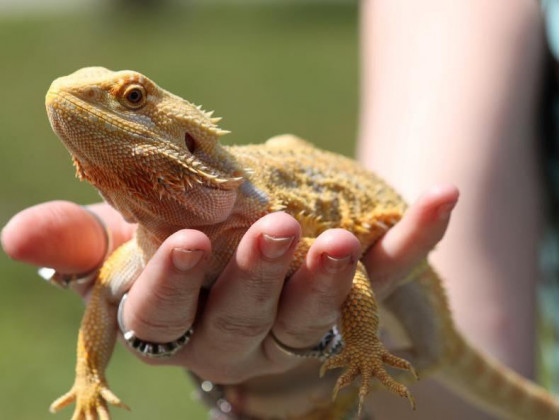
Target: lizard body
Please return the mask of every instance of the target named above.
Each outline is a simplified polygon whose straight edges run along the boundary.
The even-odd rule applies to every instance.
[[[205,285],[210,287],[233,254],[242,236],[253,223],[265,214],[281,210],[293,215],[301,223],[303,239],[299,244],[288,274],[292,274],[301,264],[314,238],[329,228],[345,228],[357,236],[364,252],[402,217],[407,205],[390,186],[352,160],[317,148],[293,136],[275,137],[261,145],[225,147],[219,144],[219,137],[226,133],[216,125],[218,120],[198,107],[160,88],[145,76],[131,71],[114,72],[97,67],[83,69],[53,82],[47,95],[46,104],[51,125],[72,155],[78,176],[94,185],[106,200],[128,220],[139,224],[136,236],[112,254],[100,270],[80,328],[75,384],[71,391],[53,403],[51,409],[56,410],[76,400],[75,419],[90,415],[108,418],[107,404],[124,405],[108,388],[104,372],[116,339],[115,306],[164,239],[181,228],[195,228],[210,236],[214,250]],[[337,382],[335,392],[362,376],[358,402],[361,406],[374,378],[391,391],[412,399],[404,383],[410,380],[415,367],[422,374],[436,370],[446,379],[495,412],[513,418],[557,418],[557,402],[540,388],[473,350],[455,330],[440,279],[430,268],[424,269],[390,295],[383,304],[398,318],[413,345],[402,352],[408,361],[387,351],[378,337],[379,321],[377,304],[364,265],[359,262],[351,291],[341,310],[341,327],[345,345],[341,353],[328,359],[322,369],[348,367]],[[406,371],[395,380],[386,370],[387,365]],[[499,395],[493,392],[496,386],[505,388]]]

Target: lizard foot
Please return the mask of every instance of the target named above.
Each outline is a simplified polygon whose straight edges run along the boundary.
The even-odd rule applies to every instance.
[[[371,389],[371,379],[376,378],[389,390],[409,400],[413,409],[415,409],[415,403],[410,393],[405,385],[399,383],[389,375],[384,366],[387,365],[408,371],[418,378],[417,374],[411,364],[407,361],[391,354],[384,347],[376,338],[376,343],[365,345],[361,344],[352,346],[347,344],[339,354],[329,358],[322,364],[320,375],[323,376],[326,371],[332,369],[346,367],[346,371],[340,375],[334,388],[333,393],[333,399],[335,399],[340,389],[352,383],[357,376],[361,375],[361,383],[359,391],[359,399],[358,418],[361,413],[365,397],[367,396]]]
[[[120,401],[120,400],[108,387],[105,383],[99,382],[96,382],[85,385],[74,385],[71,390],[53,402],[50,407],[50,411],[54,413],[75,401],[76,407],[73,415],[72,420],[110,420],[111,417],[108,408],[108,404],[121,407],[129,410],[128,406]]]

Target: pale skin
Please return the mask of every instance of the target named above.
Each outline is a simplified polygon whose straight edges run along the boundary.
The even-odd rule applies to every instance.
[[[281,402],[290,401],[289,408],[299,407],[302,413],[313,408],[313,403],[290,394],[293,378],[308,381],[310,387],[317,387],[318,393],[328,398],[332,389],[332,382],[318,380],[316,363],[308,369],[301,359],[286,355],[277,349],[269,335],[270,330],[288,346],[304,348],[315,345],[337,318],[340,305],[348,292],[359,250],[359,242],[349,233],[339,229],[328,231],[321,235],[310,249],[304,266],[285,285],[284,276],[300,231],[298,223],[286,213],[276,213],[266,216],[254,224],[241,241],[237,253],[209,294],[205,310],[198,323],[195,336],[179,354],[163,363],[187,367],[203,377],[222,383],[243,384],[245,405],[248,410],[269,410],[270,395],[262,397],[250,391],[253,377],[280,373],[258,381],[258,388],[263,390],[263,384],[272,384]],[[159,342],[171,341],[184,332],[193,322],[196,309],[195,297],[203,277],[206,257],[211,254],[211,244],[207,237],[195,230],[182,230],[172,235],[164,242],[131,289],[124,313],[125,323],[143,339]],[[104,235],[99,223],[78,205],[67,202],[50,202],[27,209],[15,216],[2,231],[2,246],[12,258],[40,266],[51,266],[62,272],[84,272],[98,265],[105,252]],[[444,234],[453,208],[458,200],[458,190],[449,184],[431,188],[414,203],[401,221],[382,238],[368,253],[365,260],[378,295],[382,298],[401,277],[426,256]],[[98,204],[89,207],[104,220],[113,234],[115,246],[132,236],[134,226],[125,223],[117,212],[104,204]],[[277,248],[265,250],[264,235],[279,238],[295,238],[283,251]],[[280,299],[276,300],[268,288],[272,287],[284,290]],[[177,250],[197,250],[188,257],[177,256]],[[235,400],[240,387],[228,387],[228,394]],[[338,260],[329,267],[327,255]],[[87,285],[77,291],[87,297]],[[275,412],[282,408],[273,402]]]
[[[386,179],[408,200],[436,180],[444,179],[460,187],[462,199],[445,240],[433,253],[431,260],[442,276],[458,328],[475,344],[524,375],[531,377],[534,373],[536,281],[539,277],[538,253],[542,224],[542,182],[538,168],[538,103],[544,47],[542,14],[537,1],[469,1],[451,2],[440,0],[414,2],[397,0],[388,2],[366,1],[361,2],[362,76],[362,106],[359,154],[363,163]],[[452,414],[454,419],[486,419],[491,417],[464,403],[441,387],[425,382],[411,388],[418,401],[420,418],[446,418]],[[409,418],[410,414],[390,395],[373,396],[376,418]]]

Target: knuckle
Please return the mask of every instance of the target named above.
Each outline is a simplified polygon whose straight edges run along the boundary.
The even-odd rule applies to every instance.
[[[157,319],[156,317],[147,317],[141,314],[137,314],[134,318],[133,326],[135,326],[134,330],[139,334],[140,338],[142,333],[148,333],[149,331],[150,336],[156,332],[158,336],[169,337],[171,341],[173,337],[179,337],[189,328],[188,321],[184,322],[182,320],[173,321],[161,319]]]
[[[271,294],[272,287],[267,284],[263,284],[263,282],[255,281],[251,281],[246,283],[246,293],[247,299],[253,302],[257,305],[263,305],[270,301],[274,297]]]
[[[284,278],[285,270],[281,267],[277,267],[274,269],[267,269],[264,265],[260,264],[251,270],[240,275],[239,278],[243,283],[247,298],[256,303],[257,304],[263,304],[275,298],[271,291],[277,289]]]
[[[311,284],[310,290],[310,294],[317,300],[317,304],[321,307],[331,307],[333,304],[333,302],[337,302],[340,298],[340,293],[338,289],[322,282],[316,281]]]
[[[183,313],[185,310],[177,310],[180,308],[184,308],[189,306],[195,304],[200,289],[196,282],[190,282],[195,284],[194,285],[184,282],[165,281],[153,288],[151,292],[152,294],[151,300],[154,307],[162,308],[174,308],[176,309],[175,313]],[[173,312],[168,310],[165,312]]]
[[[177,290],[173,287],[168,285],[161,284],[157,287],[152,289],[152,299],[157,306],[166,307],[171,305],[175,306],[180,298],[181,292]]]
[[[256,260],[251,267],[247,267],[242,274],[246,281],[255,285],[261,285],[272,280],[269,279],[281,276],[287,263],[268,260],[264,258]]]
[[[303,325],[294,326],[296,325],[287,325],[280,322],[277,328],[279,333],[281,342],[291,347],[306,346],[315,346],[321,339],[336,323],[337,319],[333,319],[320,324],[308,325],[301,326]]]
[[[233,336],[248,339],[253,339],[265,336],[270,329],[270,322],[265,322],[261,319],[237,316],[220,316],[215,319],[214,324],[215,328],[220,332],[229,336]]]
[[[324,284],[326,283],[316,281],[312,283],[309,292],[313,299],[313,300],[307,308],[320,309],[321,314],[326,313],[338,313],[339,310],[342,303],[346,298],[350,289],[345,287],[345,281],[340,281],[333,285]],[[351,279],[347,283],[349,287],[351,283]]]

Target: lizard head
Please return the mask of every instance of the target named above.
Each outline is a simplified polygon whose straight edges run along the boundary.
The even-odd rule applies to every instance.
[[[218,142],[219,137],[227,132],[216,126],[218,119],[189,102],[161,88],[142,74],[131,71],[114,72],[101,67],[88,67],[57,79],[51,85],[46,97],[46,108],[51,125],[73,157],[78,176],[89,181],[110,201],[112,192],[136,197],[140,200],[152,201],[153,206],[164,197],[178,201],[185,200],[193,202],[190,192],[195,193],[205,189],[213,191],[212,196],[221,196],[217,191],[234,191],[243,181],[243,172]]]

